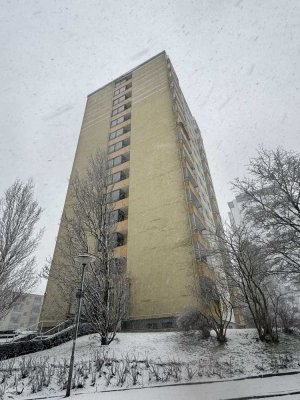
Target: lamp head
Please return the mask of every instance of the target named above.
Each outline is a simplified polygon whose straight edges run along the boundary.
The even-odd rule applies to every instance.
[[[74,257],[75,262],[82,265],[84,264],[88,264],[94,262],[96,259],[96,257],[90,254],[86,253],[82,254],[77,255],[79,256]]]

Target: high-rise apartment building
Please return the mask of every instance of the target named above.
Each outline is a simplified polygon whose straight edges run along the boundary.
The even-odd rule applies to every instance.
[[[88,96],[87,103],[72,171],[84,171],[87,166],[88,158],[98,149],[107,150],[109,166],[113,175],[114,187],[115,210],[119,210],[120,218],[116,228],[119,238],[115,253],[116,257],[127,257],[126,271],[129,282],[129,301],[128,318],[123,327],[136,329],[172,327],[175,315],[196,304],[192,288],[198,274],[213,275],[214,266],[209,261],[206,252],[210,245],[206,231],[215,227],[221,221],[200,131],[191,113],[180,88],[177,76],[166,53],[162,52]],[[62,301],[58,308],[51,300],[59,297],[56,283],[51,277],[51,270],[41,315],[44,325],[51,325],[65,318],[71,306]],[[63,234],[62,226],[58,235],[54,259],[59,257],[58,244]],[[66,208],[71,194],[68,189],[65,206]]]
[[[243,205],[247,200],[246,196],[244,195],[237,195],[232,201],[228,202],[228,205],[230,210],[228,213],[229,218],[231,226],[239,226],[242,222],[244,219],[244,214]]]

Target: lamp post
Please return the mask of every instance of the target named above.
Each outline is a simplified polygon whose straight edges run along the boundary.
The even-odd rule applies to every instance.
[[[71,389],[72,377],[74,362],[74,357],[77,337],[78,333],[81,310],[83,293],[84,278],[85,268],[87,264],[94,262],[96,258],[92,255],[88,254],[81,254],[74,258],[75,262],[82,265],[82,270],[80,288],[77,292],[76,296],[78,299],[78,306],[76,315],[75,330],[73,340],[72,351],[70,361],[68,380],[67,384],[66,395],[65,397],[69,397]]]

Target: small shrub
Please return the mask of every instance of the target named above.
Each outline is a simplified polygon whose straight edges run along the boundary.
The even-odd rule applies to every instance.
[[[201,332],[202,334],[202,338],[206,338],[210,337],[210,329],[206,321],[200,311],[199,311],[195,309],[193,309],[185,311],[178,316],[176,322],[179,330],[184,332],[188,332],[193,330],[197,330]]]

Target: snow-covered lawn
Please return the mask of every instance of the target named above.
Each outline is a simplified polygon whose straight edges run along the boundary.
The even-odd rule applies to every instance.
[[[273,345],[261,343],[256,340],[256,334],[254,330],[229,330],[228,335],[228,342],[224,345],[219,345],[215,338],[199,340],[197,335],[185,335],[176,332],[136,333],[119,333],[115,341],[106,347],[101,347],[95,335],[85,336],[78,339],[76,350],[75,387],[74,392],[93,392],[111,389],[184,383],[191,382],[230,379],[237,377],[259,375],[266,373],[300,369],[300,336],[295,335],[291,336],[281,335],[279,345]],[[5,388],[5,398],[38,397],[63,393],[63,389],[66,379],[72,342],[68,342],[58,347],[11,360],[0,362],[0,393]]]

